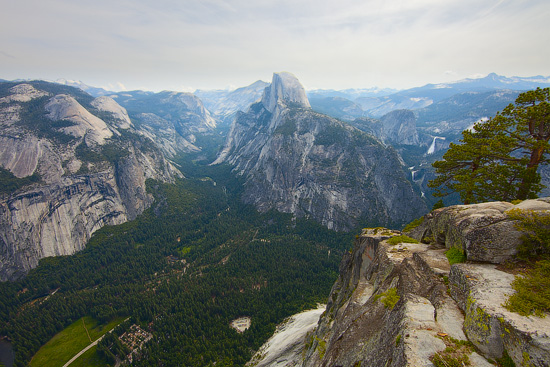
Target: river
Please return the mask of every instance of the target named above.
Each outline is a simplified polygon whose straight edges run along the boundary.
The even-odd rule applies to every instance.
[[[14,355],[12,345],[11,343],[5,340],[0,340],[0,363],[1,363],[6,367],[13,367],[14,359]]]

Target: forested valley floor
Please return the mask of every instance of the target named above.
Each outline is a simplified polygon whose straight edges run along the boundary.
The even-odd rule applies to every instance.
[[[40,347],[57,333],[84,316],[91,316],[101,324],[117,318],[128,318],[153,336],[132,365],[142,366],[242,366],[273,332],[276,325],[290,315],[324,302],[338,274],[338,265],[345,250],[351,248],[353,234],[336,233],[312,222],[276,212],[261,214],[239,200],[243,182],[234,177],[229,166],[197,166],[187,157],[178,160],[186,177],[171,185],[148,181],[148,189],[155,197],[154,205],[135,220],[118,226],[105,227],[95,233],[84,250],[74,255],[42,259],[39,266],[19,281],[0,284],[0,334],[10,337],[16,355],[15,366],[25,366]],[[231,320],[245,316],[252,318],[251,328],[240,334],[230,327]],[[105,364],[112,363],[115,354],[124,357],[116,347],[111,351],[107,345],[98,349]]]

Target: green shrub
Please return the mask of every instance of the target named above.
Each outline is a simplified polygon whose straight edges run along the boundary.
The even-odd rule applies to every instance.
[[[455,357],[441,353],[436,353],[432,358],[433,364],[437,367],[461,367],[470,365],[470,361],[468,355],[462,355]]]
[[[376,295],[374,299],[376,300],[380,299],[381,303],[387,308],[393,309],[398,301],[399,301],[400,297],[397,293],[397,290],[394,286],[393,288],[389,288],[387,291],[380,294]]]
[[[400,235],[398,236],[394,236],[387,240],[388,244],[392,245],[396,245],[400,243],[418,243],[420,242],[408,236],[404,235]]]
[[[322,360],[326,352],[326,341],[323,340],[316,337],[314,338],[318,343],[316,349],[319,353],[319,358]]]
[[[518,221],[516,225],[517,229],[524,232],[523,243],[518,248],[518,257],[522,259],[545,258],[550,259],[550,215],[541,214],[530,210],[513,209],[507,212],[507,213],[510,218]]]
[[[400,343],[401,339],[401,334],[399,334],[396,338],[395,344],[396,348]]]
[[[526,316],[534,314],[540,317],[545,317],[544,312],[550,312],[550,260],[543,260],[536,263],[535,268],[530,271],[524,276],[517,276],[513,282],[512,286],[516,293],[510,296],[505,305],[508,310]]]
[[[514,362],[508,354],[506,350],[504,350],[503,355],[501,358],[496,359],[498,366],[503,367],[516,367],[515,363]]]
[[[420,225],[424,222],[424,218],[423,216],[421,217],[416,219],[411,222],[404,227],[402,231],[405,232],[411,231],[412,230]]]
[[[432,208],[432,211],[438,209],[445,207],[445,206],[442,199],[441,199],[435,203],[434,204]]]
[[[473,352],[473,347],[472,343],[466,340],[459,340],[449,336],[440,338],[444,341],[446,347],[443,351],[435,353],[430,359],[436,367],[459,367],[472,365],[470,364],[469,355]]]
[[[465,262],[467,259],[465,254],[464,251],[458,248],[454,247],[451,248],[445,252],[445,254],[448,259],[450,264],[453,265],[453,264]]]

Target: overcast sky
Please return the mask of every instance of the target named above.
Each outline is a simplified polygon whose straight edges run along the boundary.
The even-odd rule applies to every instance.
[[[270,81],[273,71],[288,71],[296,75],[306,88],[355,88],[382,87],[405,88],[483,75],[493,72],[507,76],[550,75],[550,1],[544,0],[153,0],[2,0],[0,15],[0,79],[31,78],[80,80],[87,84],[112,89],[180,90],[208,89],[246,86],[257,80]]]

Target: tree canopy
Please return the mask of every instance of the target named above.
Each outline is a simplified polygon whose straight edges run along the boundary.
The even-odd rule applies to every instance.
[[[442,197],[456,191],[465,204],[495,200],[510,201],[516,199],[524,200],[535,197],[543,187],[538,169],[542,165],[548,163],[548,153],[550,149],[550,88],[538,89],[519,94],[514,104],[510,104],[493,118],[485,122],[477,122],[472,129],[463,131],[462,138],[458,144],[451,143],[450,147],[441,160],[433,163],[437,177],[429,183],[429,187],[436,188],[435,195]]]

